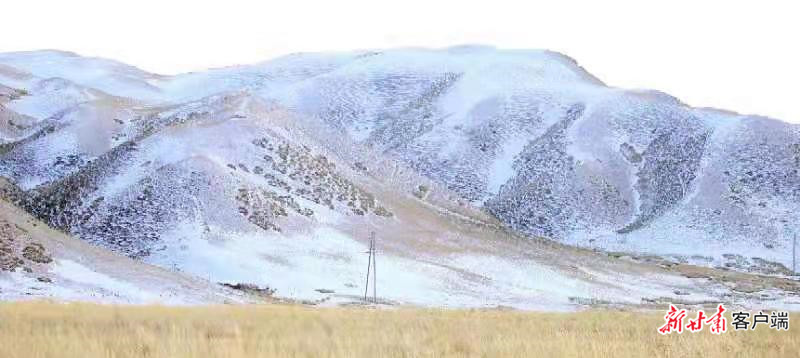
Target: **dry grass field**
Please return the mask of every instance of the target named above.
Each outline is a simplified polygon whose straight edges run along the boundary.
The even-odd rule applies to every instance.
[[[296,357],[549,357],[800,357],[800,334],[795,330],[777,332],[766,328],[748,332],[728,332],[720,336],[711,335],[706,327],[702,333],[662,336],[655,331],[662,322],[662,311],[649,313],[595,310],[577,313],[542,313],[495,310],[433,310],[413,309],[319,308],[283,305],[177,307],[39,303],[0,303],[0,357],[259,357],[263,356]]]

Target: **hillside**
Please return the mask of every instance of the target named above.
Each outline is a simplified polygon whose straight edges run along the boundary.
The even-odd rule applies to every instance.
[[[797,285],[786,279],[792,232],[800,232],[796,216],[800,203],[800,126],[769,119],[687,107],[671,96],[652,91],[630,91],[608,87],[564,55],[546,51],[510,51],[479,47],[462,47],[450,49],[291,55],[262,63],[173,76],[154,75],[117,62],[55,51],[0,54],[0,175],[10,180],[7,200],[58,231],[145,264],[216,283],[246,283],[274,289],[279,297],[321,304],[357,302],[363,291],[366,241],[372,231],[378,236],[381,295],[385,303],[457,306],[511,306],[523,308],[569,309],[588,304],[635,305],[667,301],[706,302],[734,296],[745,305],[755,301],[792,306]]]
[[[57,300],[74,300],[110,303],[163,303],[174,304],[240,302],[248,302],[254,300],[241,293],[223,288],[218,285],[133,260],[93,246],[54,230],[4,201],[0,199],[0,300],[48,299]]]

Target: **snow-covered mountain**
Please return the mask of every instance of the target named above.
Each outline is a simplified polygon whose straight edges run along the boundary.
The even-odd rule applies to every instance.
[[[625,252],[636,258],[654,254],[675,261],[781,275],[791,260],[790,234],[800,232],[800,126],[769,119],[689,107],[661,92],[623,90],[606,86],[567,57],[548,51],[516,51],[469,46],[438,50],[411,49],[333,54],[294,54],[263,63],[171,76],[153,75],[120,63],[55,51],[0,54],[0,175],[15,183],[9,198],[46,223],[81,239],[146,262],[215,281],[268,284],[286,296],[320,299],[318,289],[335,289],[340,300],[359,295],[364,239],[375,230],[385,254],[386,299],[402,302],[536,306],[591,300],[614,302],[673,295],[675,286],[694,287],[683,278],[633,274],[628,265],[553,242]],[[635,277],[621,287],[622,276]]]

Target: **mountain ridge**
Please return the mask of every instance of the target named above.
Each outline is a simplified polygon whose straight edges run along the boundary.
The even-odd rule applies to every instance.
[[[483,293],[473,277],[488,276],[505,290],[517,284],[475,267],[477,261],[520,270],[519,263],[504,262],[514,249],[490,239],[501,248],[487,248],[486,236],[544,238],[583,248],[661,257],[672,262],[785,275],[789,238],[784,231],[800,231],[792,217],[800,206],[800,125],[690,107],[659,91],[631,91],[606,86],[567,56],[549,51],[497,50],[478,46],[441,50],[408,49],[362,52],[294,54],[261,63],[167,76],[149,74],[117,62],[52,53],[0,54],[0,83],[14,96],[1,97],[0,174],[20,186],[19,204],[49,224],[89,242],[159,266],[174,267],[198,276],[213,274],[224,283],[253,278],[247,268],[317,282],[309,273],[287,271],[287,267],[305,267],[301,260],[329,265],[329,254],[304,245],[323,245],[347,263],[354,257],[324,243],[325,236],[355,251],[372,229],[393,238],[384,244],[398,268],[420,259],[446,277],[456,274],[462,304]],[[264,283],[315,298],[310,286],[273,277],[259,278]],[[356,271],[345,264],[336,274],[347,279],[338,290],[351,291]],[[439,287],[440,283],[398,271],[413,286]],[[541,260],[560,267],[547,275],[561,275],[565,265],[544,256],[526,262],[536,267]],[[252,258],[228,268],[216,255]],[[490,258],[458,248],[459,243],[493,253]],[[411,295],[397,291],[392,299],[409,301]],[[405,230],[426,239],[407,238]],[[446,256],[435,253],[446,246]]]

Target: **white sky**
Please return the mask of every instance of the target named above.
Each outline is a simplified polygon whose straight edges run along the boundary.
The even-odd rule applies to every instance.
[[[694,106],[708,106],[773,117],[800,124],[800,94],[797,89],[800,78],[800,6],[793,1],[665,1],[653,5],[651,1],[512,1],[500,0],[468,1],[398,0],[389,2],[348,0],[318,1],[289,0],[277,1],[170,1],[166,0],[112,1],[71,0],[67,1],[8,0],[0,6],[0,52],[52,48],[119,60],[153,72],[167,74],[261,61],[291,52],[387,48],[407,46],[440,47],[462,44],[488,44],[503,48],[543,48],[560,51],[574,58],[589,71],[613,87],[650,88],[665,91]]]

